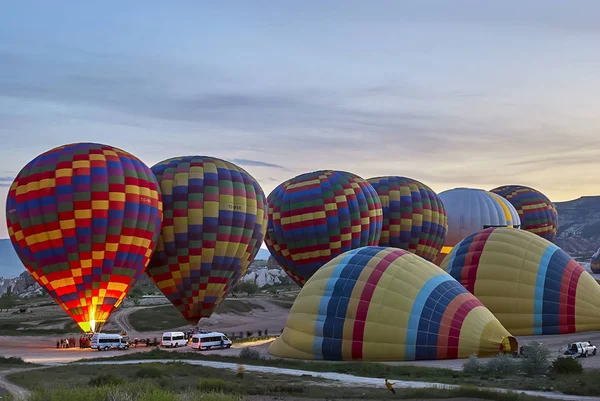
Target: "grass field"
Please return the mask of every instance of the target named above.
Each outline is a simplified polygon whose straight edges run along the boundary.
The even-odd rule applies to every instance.
[[[30,307],[27,313],[20,313],[14,314],[4,311],[0,313],[0,335],[41,335],[62,334],[78,332],[79,330],[76,324],[53,300],[49,302],[43,302],[44,306]]]
[[[170,305],[166,305],[164,306],[140,309],[134,312],[129,316],[129,324],[138,331],[151,331],[166,330],[188,325],[187,321],[184,319],[174,306]]]
[[[176,308],[170,304],[164,306],[152,308],[141,309],[132,313],[129,317],[130,324],[138,331],[157,331],[166,330],[189,325]],[[225,299],[219,306],[214,313],[246,313],[256,309],[265,309],[260,305],[247,300],[241,301]]]
[[[32,367],[40,366],[32,363],[25,362],[23,359],[15,357],[8,357],[0,356],[0,370],[8,370],[17,368]]]
[[[363,362],[333,362],[317,361],[311,362],[295,360],[229,357],[214,355],[205,355],[195,352],[179,352],[175,353],[159,350],[153,350],[148,352],[126,355],[110,358],[101,358],[96,360],[172,359],[200,359],[225,362],[242,363],[250,365],[269,366],[319,372],[335,372],[367,377],[420,381],[481,387],[491,387],[512,388],[518,390],[555,391],[576,395],[600,395],[600,370],[594,369],[586,369],[583,373],[578,375],[528,376],[517,374],[510,375],[504,374],[472,374],[448,369]]]
[[[13,399],[12,394],[11,394],[1,387],[0,388],[0,399],[3,401],[13,401]]]
[[[192,400],[205,399],[201,393],[217,392],[228,395],[228,398],[216,398],[216,400],[235,400],[242,396],[295,397],[313,399],[379,399],[392,397],[382,382],[381,388],[363,388],[345,387],[336,382],[310,377],[298,377],[261,373],[246,373],[240,378],[235,371],[195,366],[178,363],[169,364],[148,364],[133,366],[122,365],[68,366],[55,367],[22,373],[15,373],[8,376],[9,380],[22,387],[35,391],[32,400],[59,401],[100,400],[109,399],[104,387],[109,386],[120,388],[122,392],[147,393],[143,400],[174,400],[181,399]],[[543,397],[529,397],[512,393],[505,394],[478,390],[474,388],[463,388],[456,390],[428,389],[402,389],[392,398],[407,399],[421,399],[465,397],[503,401],[524,401],[543,400]],[[161,394],[160,398],[150,398],[151,393],[156,397]]]

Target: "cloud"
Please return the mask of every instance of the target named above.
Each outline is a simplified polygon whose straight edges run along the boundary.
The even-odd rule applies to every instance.
[[[10,187],[15,178],[14,176],[0,176],[0,187]]]
[[[266,167],[275,168],[290,171],[286,167],[276,164],[261,161],[245,159],[240,159],[236,158],[231,160],[232,162],[237,164],[249,166]]]
[[[185,137],[181,124],[188,124],[188,134],[200,131],[204,137],[217,135],[224,130],[235,139],[236,146],[263,152],[281,150],[293,153],[300,149],[309,153],[330,150],[340,154],[360,149],[363,154],[380,152],[367,150],[391,140],[411,147],[414,152],[430,151],[432,147],[442,144],[446,150],[459,149],[471,134],[465,130],[455,129],[460,123],[439,110],[393,104],[385,110],[352,101],[357,91],[351,88],[344,93],[338,91],[277,89],[258,89],[234,83],[230,85],[221,72],[213,72],[207,67],[203,74],[183,75],[184,83],[177,76],[164,76],[159,66],[121,58],[113,63],[103,57],[95,69],[59,56],[50,63],[37,59],[35,54],[23,54],[0,51],[0,65],[4,59],[10,61],[5,67],[11,79],[0,80],[0,92],[2,97],[69,110],[69,118],[96,119],[104,124],[113,121],[126,125],[161,127],[175,132],[174,136]],[[403,87],[389,87],[394,96],[401,96]],[[372,92],[370,96],[377,96],[383,88],[367,88],[365,92]],[[420,89],[411,87],[407,97],[417,96]],[[271,163],[268,167],[281,168],[281,164]],[[428,97],[427,92],[422,92],[421,96]],[[198,78],[190,81],[190,76]]]

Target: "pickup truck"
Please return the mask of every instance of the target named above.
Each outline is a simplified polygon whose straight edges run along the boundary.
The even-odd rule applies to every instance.
[[[589,355],[596,355],[597,351],[597,347],[589,342],[576,342],[569,344],[568,350],[564,352],[564,355],[575,357],[586,357]]]

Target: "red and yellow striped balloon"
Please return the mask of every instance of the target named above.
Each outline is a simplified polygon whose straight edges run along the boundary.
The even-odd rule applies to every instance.
[[[121,303],[135,281],[144,271],[153,251],[160,232],[162,217],[162,203],[156,178],[143,162],[123,150],[106,145],[91,143],[77,143],[59,147],[37,156],[21,170],[9,189],[6,208],[8,231],[17,254],[32,276],[77,323],[84,332],[98,332],[116,307]]]

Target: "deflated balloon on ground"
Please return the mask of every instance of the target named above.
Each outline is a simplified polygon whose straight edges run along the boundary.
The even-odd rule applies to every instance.
[[[433,264],[407,251],[389,247],[364,247],[341,254],[317,271],[307,282],[298,295],[290,311],[287,323],[281,336],[270,345],[269,352],[275,356],[300,359],[387,361],[451,359],[468,357],[474,354],[480,356],[494,356],[503,349],[508,352],[517,350],[517,342],[484,305],[448,274]]]
[[[559,247],[535,234],[526,231],[507,228],[488,228],[470,236],[459,243],[446,258],[441,266],[484,304],[513,335],[563,334],[595,330],[600,330],[600,286],[584,268]]]

